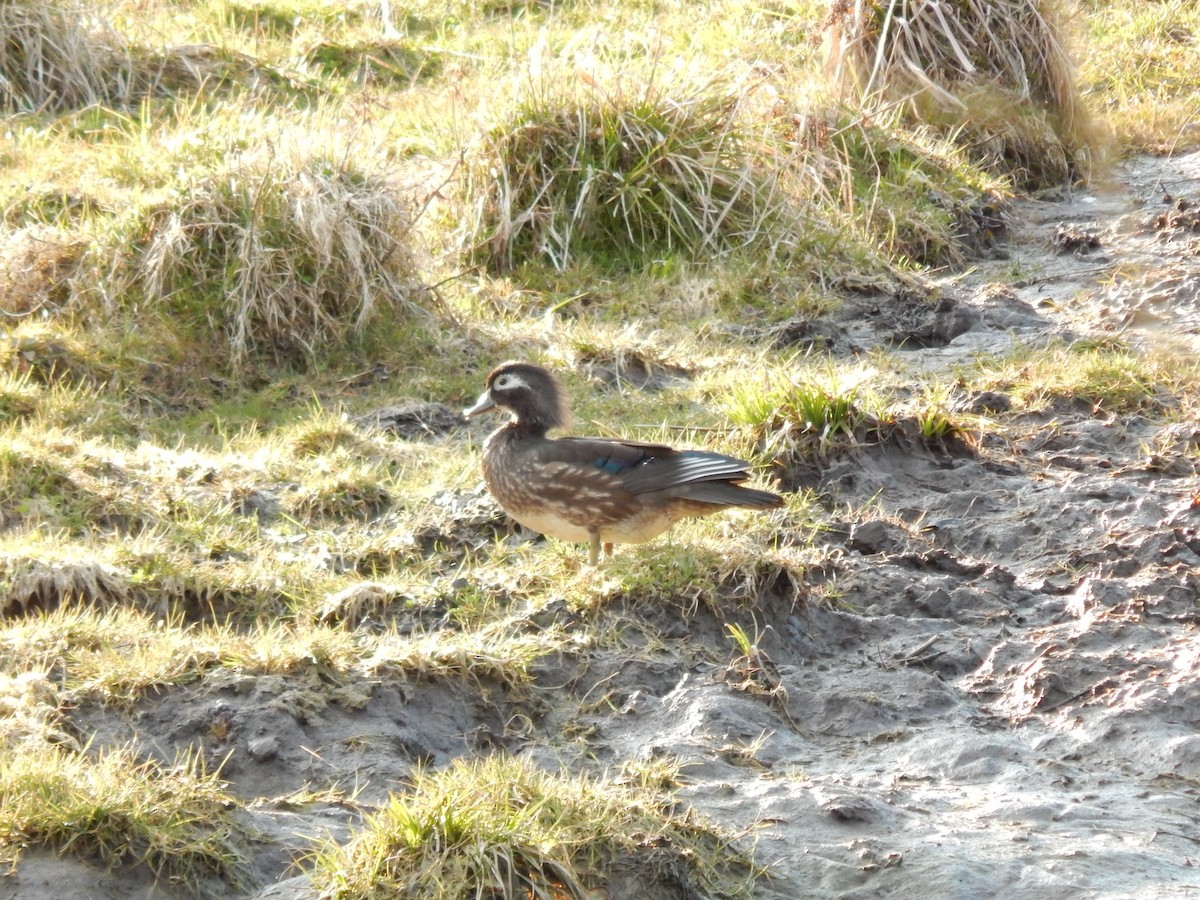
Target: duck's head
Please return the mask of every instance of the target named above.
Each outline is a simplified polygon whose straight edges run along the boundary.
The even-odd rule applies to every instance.
[[[474,405],[463,411],[467,418],[497,407],[509,410],[517,424],[543,432],[555,428],[565,427],[569,421],[569,413],[562,397],[561,389],[553,375],[543,367],[520,361],[508,361],[497,366],[488,376],[485,389]]]

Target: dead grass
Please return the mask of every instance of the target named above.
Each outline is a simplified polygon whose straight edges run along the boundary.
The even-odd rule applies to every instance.
[[[164,302],[179,315],[194,315],[224,337],[235,368],[254,353],[277,359],[314,358],[328,347],[362,335],[367,326],[382,316],[404,316],[417,321],[435,303],[419,280],[409,239],[416,210],[414,202],[382,175],[365,170],[349,159],[274,152],[237,154],[216,170],[195,172],[170,201],[138,213],[118,235],[114,252],[121,253],[128,235],[146,235],[141,257],[130,261],[140,294],[153,302]]]
[[[148,97],[168,95],[246,76],[254,69],[252,60],[209,45],[176,46],[164,52],[138,47],[116,32],[103,15],[103,6],[60,0],[53,2],[25,2],[14,0],[0,6],[0,107],[11,113],[59,112],[90,107],[130,108]]]
[[[833,80],[865,102],[904,105],[915,120],[932,123],[949,131],[975,158],[994,171],[1009,175],[1025,187],[1050,186],[1087,173],[1090,147],[1086,114],[1079,100],[1069,34],[1071,11],[1067,3],[1019,0],[997,3],[947,5],[916,0],[891,3],[860,0],[835,6],[828,23],[829,66]]]
[[[72,281],[87,243],[83,239],[47,226],[29,226],[7,234],[4,246],[0,248],[0,311],[11,317],[27,317],[39,314],[52,314],[66,306],[71,298]]]

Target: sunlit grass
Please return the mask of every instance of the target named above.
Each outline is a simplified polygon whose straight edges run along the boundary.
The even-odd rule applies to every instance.
[[[666,847],[688,873],[673,880],[725,897],[750,896],[756,873],[743,854],[711,825],[673,812],[671,800],[643,783],[637,789],[598,779],[547,774],[518,759],[495,757],[474,763],[459,761],[442,773],[419,771],[409,792],[393,796],[345,846],[330,845],[315,856],[315,878],[328,896],[344,900],[404,896],[418,898],[454,898],[481,894],[512,899],[532,895],[583,898],[605,882],[612,867],[638,866],[639,847]]]
[[[236,885],[245,873],[247,848],[230,815],[231,802],[218,778],[187,758],[169,767],[141,760],[129,749],[107,750],[91,756],[64,749],[5,749],[0,760],[0,857],[17,864],[23,850],[38,846],[73,854],[103,866],[141,864],[158,876],[198,891],[203,883],[216,878]]]
[[[1016,397],[1026,410],[1043,410],[1057,402],[1076,402],[1098,415],[1139,413],[1178,416],[1196,408],[1200,395],[1200,368],[1192,361],[1173,354],[1141,353],[1122,346],[1080,342],[1073,345],[1060,345],[979,363],[970,381],[981,388],[1004,390]]]
[[[828,514],[814,495],[794,492],[771,514],[735,510],[684,523],[647,545],[623,546],[596,571],[584,567],[585,547],[523,538],[477,489],[483,424],[413,440],[362,425],[358,414],[395,403],[467,405],[501,358],[534,357],[560,369],[576,403],[576,431],[711,449],[751,459],[760,488],[797,460],[820,465],[903,416],[931,446],[962,436],[948,393],[856,356],[846,362],[775,346],[773,327],[828,314],[843,298],[966,259],[977,205],[1008,198],[1010,184],[977,168],[960,148],[892,115],[835,104],[820,83],[822,2],[489,3],[431,0],[393,6],[395,34],[383,31],[377,2],[116,0],[102,4],[5,3],[5,16],[29,15],[56,86],[0,65],[10,116],[0,140],[0,212],[6,265],[0,283],[0,856],[40,845],[109,865],[138,864],[172,882],[237,881],[243,847],[232,823],[238,802],[192,760],[152,765],[132,749],[87,748],[69,713],[103,705],[132,709],[155,694],[261,678],[288,679],[308,703],[362,707],[379,683],[446,678],[491,693],[536,694],[543,661],[661,642],[664,622],[729,624],[715,653],[759,667],[758,614],[823,602],[811,576]],[[744,858],[681,813],[670,762],[644,759],[632,786],[546,773],[503,759],[422,773],[349,844],[322,851],[317,874],[334,897],[498,891],[495,866],[507,866],[528,893],[599,889],[606,868],[669,835],[694,888],[728,897],[749,891]],[[1200,23],[1192,3],[1082,4],[1092,43],[1080,69],[1087,107],[1109,119],[1123,147],[1184,150],[1197,140],[1195,50]],[[1097,415],[1195,416],[1199,379],[1189,361],[1080,344],[980,363],[954,387],[1003,390],[1022,412],[1068,403]]]
[[[1200,146],[1200,100],[1196,99],[1200,77],[1196,64],[1196,50],[1200,37],[1200,7],[1186,0],[1169,0],[1159,3],[1108,3],[1087,1],[1081,4],[1088,40],[1088,52],[1080,58],[1080,74],[1086,102],[1100,115],[1122,148],[1158,152],[1183,152]]]

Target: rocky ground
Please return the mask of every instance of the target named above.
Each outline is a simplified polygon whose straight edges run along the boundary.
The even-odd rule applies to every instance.
[[[541,663],[536,696],[510,696],[504,686],[446,682],[355,684],[214,672],[197,684],[159,694],[131,710],[81,708],[74,724],[101,744],[135,740],[167,759],[190,744],[221,760],[232,792],[249,800],[261,840],[254,870],[264,899],[316,897],[291,862],[316,835],[342,836],[417,764],[503,747],[553,765],[615,765],[626,759],[673,755],[684,765],[683,801],[735,832],[771,870],[762,897],[1163,897],[1200,895],[1200,423],[1107,415],[1076,403],[1015,416],[962,452],[938,452],[903,438],[861,447],[799,476],[823,497],[831,527],[821,534],[826,562],[801,585],[788,579],[766,586],[754,605],[761,655],[753,672],[731,670],[723,619],[696,609],[685,630],[659,612],[665,640],[654,653],[603,652]],[[1017,204],[1002,256],[943,286],[947,300],[932,312],[861,301],[821,326],[829,352],[847,355],[885,345],[915,371],[945,370],[1014,346],[1120,332],[1128,343],[1193,354],[1200,338],[1200,155],[1131,161],[1103,187]],[[31,852],[0,886],[0,899],[173,897],[170,885]],[[652,900],[692,896],[682,885],[615,885],[611,897]],[[998,394],[955,398],[974,412],[1005,411],[1009,398]],[[879,516],[840,523],[838,510],[864,508]],[[816,585],[826,602],[805,603]],[[565,727],[586,740],[562,741]]]

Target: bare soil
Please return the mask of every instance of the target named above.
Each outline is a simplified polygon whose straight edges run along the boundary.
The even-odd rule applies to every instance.
[[[101,745],[136,740],[147,752],[169,760],[188,746],[223,764],[232,792],[252,803],[245,824],[260,833],[249,887],[237,894],[213,885],[212,896],[316,898],[295,861],[321,836],[343,837],[421,762],[439,766],[458,756],[503,749],[577,771],[669,754],[685,765],[681,800],[736,834],[771,871],[758,890],[763,898],[831,897],[1114,898],[1200,895],[1200,423],[1166,416],[1112,416],[1073,402],[1037,415],[1013,412],[1008,397],[958,396],[963,409],[994,412],[997,423],[968,450],[952,453],[901,439],[861,448],[790,476],[818,491],[828,510],[826,565],[813,575],[832,602],[806,604],[805,585],[777,584],[729,615],[693,610],[681,627],[680,612],[630,603],[626,615],[667,636],[657,646],[543,660],[533,689],[517,697],[499,685],[437,681],[349,683],[330,673],[304,679],[213,673],[197,684],[164,692],[129,711],[81,706],[73,724]],[[1134,159],[1102,187],[1018,203],[998,257],[945,284],[938,307],[865,297],[815,328],[828,352],[847,355],[885,346],[917,371],[940,372],[1017,346],[1118,334],[1134,345],[1195,354],[1200,336],[1200,156]],[[140,872],[104,871],[33,852],[0,885],[0,900],[178,896]],[[740,676],[730,668],[726,620],[759,632],[770,670]],[[650,885],[631,876],[610,885],[607,897],[646,900],[696,896],[681,879]],[[845,509],[878,508],[875,520],[844,519]]]

